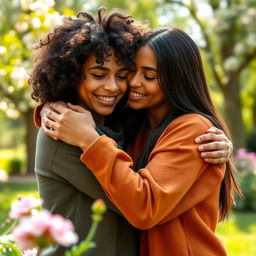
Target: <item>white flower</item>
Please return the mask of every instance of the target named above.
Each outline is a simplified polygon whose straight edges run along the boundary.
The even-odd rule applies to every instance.
[[[23,256],[36,256],[37,254],[37,249],[35,248],[31,249],[29,249],[23,252]]]
[[[57,12],[53,12],[55,13],[48,13],[45,15],[44,26],[48,28],[50,29],[48,30],[53,30],[54,28],[62,23],[62,16]]]
[[[29,5],[31,4],[33,0],[20,0],[22,10],[23,9],[24,10],[28,10],[29,9]]]
[[[0,78],[2,76],[3,77],[7,74],[6,70],[2,69],[0,69]]]
[[[49,6],[43,2],[41,1],[37,1],[35,2],[31,2],[33,3],[29,4],[29,9],[39,15],[46,13],[49,11]]]
[[[26,46],[27,49],[31,49],[32,47],[35,43],[35,38],[32,33],[27,33],[23,36],[22,40]]]
[[[15,241],[15,238],[13,234],[10,234],[6,235],[0,236],[0,243],[4,243],[11,242]]]
[[[238,58],[234,56],[230,56],[232,57],[227,58],[224,63],[224,69],[227,71],[233,71],[237,70],[240,64],[240,62]]]
[[[28,75],[26,69],[22,67],[16,67],[18,66],[14,67],[12,72],[10,76],[15,86],[15,87],[20,88],[22,88],[28,79]]]
[[[36,29],[40,28],[42,24],[41,23],[40,19],[38,17],[34,17],[33,19],[32,17],[31,23],[33,28]]]
[[[0,170],[0,182],[7,182],[9,177],[8,176],[7,172],[4,170]],[[1,106],[0,107],[1,110]],[[1,105],[1,102],[0,104]]]
[[[252,19],[251,18],[251,17],[247,15],[242,15],[244,16],[241,16],[240,20],[243,26],[244,25],[249,25],[250,24]]]
[[[8,108],[6,112],[7,117],[12,118],[10,119],[15,119],[19,117],[19,112],[16,110],[12,108]]]
[[[8,105],[5,101],[1,101],[0,104],[0,108],[2,111],[6,111],[8,107]]]
[[[4,55],[6,52],[7,51],[5,46],[0,45],[0,55]]]
[[[55,1],[53,0],[43,0],[45,4],[46,4],[50,7],[53,7],[55,5]]]
[[[8,93],[13,93],[14,91],[15,90],[13,86],[8,86],[7,89]]]
[[[250,33],[247,37],[246,39],[246,43],[249,48],[255,49],[256,47],[256,33]]]
[[[230,27],[231,26],[230,23],[224,20],[222,20],[218,18],[215,18],[211,20],[210,25],[215,32],[219,33],[227,31]]]
[[[234,48],[234,53],[237,55],[243,55],[247,52],[247,48],[245,44],[241,42],[240,42],[236,44]]]
[[[20,21],[16,23],[15,27],[17,31],[21,33],[27,31],[29,27],[28,23],[25,21]]]
[[[18,109],[22,112],[26,112],[28,110],[29,106],[28,102],[26,102],[22,101],[18,103]]]
[[[246,15],[253,17],[251,18],[256,18],[256,9],[251,7],[251,8],[248,9],[246,13],[248,14]]]

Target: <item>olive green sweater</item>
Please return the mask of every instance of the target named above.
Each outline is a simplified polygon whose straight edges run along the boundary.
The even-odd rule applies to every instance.
[[[103,220],[100,224],[95,237],[93,240],[98,246],[83,254],[83,256],[133,256],[137,255],[138,239],[138,231],[128,223],[118,210],[107,198],[104,192],[93,175],[80,160],[80,156],[82,152],[80,148],[69,145],[61,141],[56,141],[45,135],[41,128],[38,133],[36,151],[35,168],[40,196],[43,200],[43,207],[49,210],[53,213],[60,214],[73,222],[80,241],[85,238],[91,224],[91,206],[95,199],[102,198],[107,205],[108,209]],[[97,126],[97,131],[101,134],[105,134],[115,140],[120,145],[122,140],[122,136],[103,126]],[[57,246],[41,253],[41,255],[64,256],[64,252],[67,248]]]

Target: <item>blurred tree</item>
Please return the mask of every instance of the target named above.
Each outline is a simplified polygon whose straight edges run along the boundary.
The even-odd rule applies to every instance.
[[[35,105],[30,96],[30,91],[27,83],[29,70],[31,70],[32,60],[31,62],[32,50],[32,46],[40,40],[46,32],[53,29],[60,21],[60,14],[54,8],[55,0],[21,0],[20,3],[19,11],[17,10],[16,1],[9,1],[14,5],[13,9],[7,4],[7,1],[4,2],[5,6],[4,10],[8,10],[8,13],[3,15],[7,17],[11,16],[10,14],[14,10],[18,14],[15,21],[8,23],[6,19],[2,18],[5,22],[8,29],[1,28],[1,32],[5,31],[0,38],[0,56],[1,60],[0,65],[0,109],[4,111],[6,115],[12,118],[16,118],[20,115],[23,119],[26,130],[25,140],[27,161],[27,172],[33,172],[34,168],[35,144],[35,140],[37,131],[33,123],[33,110]],[[74,14],[72,11],[64,10],[69,14]]]
[[[163,9],[166,5],[170,5],[178,9],[186,10],[188,15],[195,21],[192,26],[197,27],[197,31],[201,33],[202,47],[206,54],[215,82],[221,91],[224,97],[224,114],[231,131],[233,138],[235,149],[245,146],[245,133],[243,124],[241,98],[241,75],[243,71],[247,69],[249,65],[256,57],[256,0],[203,0],[199,1],[191,0],[164,0]]]
[[[133,14],[131,15],[136,19],[138,19],[150,24],[151,27],[155,27],[159,25],[158,19],[158,15],[157,11],[161,5],[161,1],[151,0],[139,0],[135,1],[123,0],[97,0],[93,1],[87,1],[83,6],[84,9],[91,12],[95,13],[100,6],[102,6],[106,7],[106,11],[110,11],[113,9],[118,8],[123,10],[129,14]]]

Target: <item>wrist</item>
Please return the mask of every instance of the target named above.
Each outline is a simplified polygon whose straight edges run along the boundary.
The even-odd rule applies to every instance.
[[[80,143],[79,147],[84,151],[98,138],[101,136],[95,131],[96,132],[92,134],[85,139],[87,140],[81,140]]]

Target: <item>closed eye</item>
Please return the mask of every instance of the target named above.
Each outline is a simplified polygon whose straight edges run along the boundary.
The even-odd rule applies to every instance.
[[[145,76],[147,75],[144,76],[146,80],[150,80],[151,81],[157,79],[157,77]]]
[[[97,79],[103,79],[105,76],[105,74],[92,74],[90,75]]]

